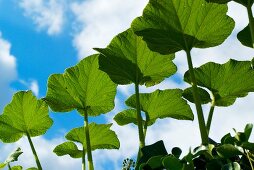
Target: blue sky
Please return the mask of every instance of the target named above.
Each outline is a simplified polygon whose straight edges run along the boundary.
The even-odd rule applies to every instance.
[[[92,47],[105,47],[115,35],[127,29],[133,19],[141,14],[148,0],[109,0],[84,0],[0,0],[0,91],[2,95],[0,102],[0,110],[2,110],[5,104],[10,102],[12,94],[19,90],[23,90],[32,89],[38,97],[44,97],[47,89],[47,80],[50,74],[57,73],[63,73],[65,69],[76,64],[81,59],[93,53]],[[45,168],[51,170],[60,169],[64,170],[75,169],[80,169],[80,161],[71,159],[67,156],[58,158],[50,151],[57,145],[64,141],[63,137],[66,132],[73,127],[82,126],[83,122],[82,118],[74,112],[69,113],[49,113],[54,121],[53,127],[49,130],[45,136],[33,139],[37,147],[39,156]],[[236,27],[232,35],[221,46],[204,50],[193,50],[192,52],[195,57],[194,66],[199,66],[210,60],[221,63],[227,62],[229,58],[244,60],[251,59],[254,55],[253,50],[242,46],[236,39],[236,33],[246,26],[248,21],[246,11],[240,6],[230,2],[228,14],[236,20]],[[159,139],[163,139],[169,149],[175,146],[181,146],[186,152],[190,146],[198,145],[200,142],[199,132],[196,119],[194,122],[186,121],[178,121],[168,119],[164,120],[160,120],[152,128],[148,130],[147,143],[151,144]],[[96,169],[119,169],[122,159],[129,157],[135,157],[138,146],[137,129],[131,125],[124,127],[119,127],[114,123],[112,129],[115,130],[121,142],[121,149],[118,151],[96,151],[94,154],[94,160]],[[254,115],[250,113],[254,108],[251,106],[246,106],[246,101],[254,100],[254,95],[249,96],[236,102],[235,106],[228,108],[215,108],[214,124],[211,128],[211,136],[215,139],[219,139],[224,134],[230,131],[234,127],[241,130],[249,120],[254,120]],[[182,76],[187,69],[187,65],[185,56],[183,52],[178,52],[174,61],[178,67],[178,71],[176,75],[158,85],[151,88],[141,87],[141,92],[151,92],[158,88],[162,89],[175,88],[184,88],[188,86],[182,82]],[[25,152],[19,160],[25,168],[35,165],[28,145],[26,139],[22,139],[15,144],[0,145],[1,154],[0,161],[5,159],[9,152],[13,150],[20,145]],[[123,100],[133,93],[133,86],[119,86],[116,100],[116,108],[110,113],[99,118],[90,119],[90,121],[95,121],[100,123],[107,122],[112,122],[112,117],[124,107]],[[241,109],[242,116],[238,117],[240,111]],[[208,106],[203,108],[207,112]],[[224,114],[216,114],[216,112],[221,112]],[[168,132],[166,136],[164,132]]]

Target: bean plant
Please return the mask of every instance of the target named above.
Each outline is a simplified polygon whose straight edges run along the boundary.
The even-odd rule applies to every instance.
[[[82,126],[71,129],[65,136],[67,141],[56,146],[53,151],[58,156],[68,155],[73,158],[81,158],[82,170],[86,170],[86,160],[89,170],[94,170],[92,151],[98,149],[119,149],[120,143],[116,133],[110,129],[114,122],[107,124],[98,124],[94,122],[89,123],[89,117],[93,117],[110,112],[115,106],[114,100],[116,96],[117,85],[123,85],[134,84],[135,94],[131,95],[125,102],[127,108],[114,115],[114,121],[121,126],[132,123],[138,126],[139,147],[136,160],[127,158],[123,162],[122,170],[158,170],[162,169],[173,170],[227,170],[231,169],[238,170],[254,170],[254,142],[250,140],[253,125],[248,123],[242,133],[235,130],[235,137],[229,133],[223,136],[220,141],[214,141],[209,136],[213,117],[216,107],[227,107],[233,105],[235,101],[248,95],[248,93],[254,92],[254,60],[239,61],[232,59],[223,64],[209,62],[195,69],[192,62],[195,58],[190,51],[194,48],[208,48],[217,46],[223,43],[231,34],[235,24],[234,20],[227,14],[228,8],[227,3],[232,0],[149,0],[141,16],[134,19],[132,23],[128,29],[114,37],[105,48],[93,48],[99,53],[86,57],[74,66],[66,69],[64,73],[52,74],[48,80],[46,96],[39,100],[29,91],[21,91],[14,94],[12,101],[5,107],[3,112],[0,116],[0,140],[5,143],[13,143],[26,136],[30,145],[37,167],[28,169],[43,169],[31,137],[43,135],[52,126],[53,122],[48,113],[48,107],[55,112],[67,112],[76,110],[84,121]],[[197,114],[201,141],[201,145],[189,150],[188,155],[182,155],[182,148],[174,147],[171,151],[167,151],[164,142],[160,140],[150,145],[146,145],[146,136],[149,132],[148,127],[154,124],[157,119],[171,118],[181,120],[194,120],[194,114]],[[182,79],[191,86],[185,89],[174,89],[156,90],[150,93],[139,93],[140,84],[149,87],[158,84],[176,73],[177,68],[173,61],[177,51],[185,51],[188,68]],[[236,35],[238,39],[245,47],[254,48],[254,20],[251,8],[253,6],[254,0],[233,0],[245,7],[248,14],[249,24]],[[4,162],[0,164],[0,169],[7,165],[9,169],[23,170],[22,166],[10,166],[10,162],[17,161],[18,156],[23,152],[17,150]],[[207,119],[204,115],[203,105],[210,103],[210,109]],[[195,104],[196,111],[192,111],[190,103]]]

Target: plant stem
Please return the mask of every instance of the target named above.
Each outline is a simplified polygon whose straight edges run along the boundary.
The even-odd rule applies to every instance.
[[[86,169],[85,158],[85,150],[83,146],[82,155],[82,170],[85,170]]]
[[[88,121],[88,115],[86,110],[84,110],[84,121],[86,140],[86,148],[87,154],[88,164],[89,170],[94,170],[92,155],[90,140],[89,129],[88,124],[89,126]]]
[[[247,153],[245,149],[244,148],[244,153],[245,153],[248,159],[252,170],[254,170],[253,165],[249,156],[248,151]]]
[[[248,0],[247,12],[248,12],[249,23],[250,33],[251,31],[252,45],[254,49],[254,21],[251,7],[251,3],[250,0]]]
[[[9,162],[7,165],[8,166],[8,170],[11,170],[11,167]]]
[[[148,123],[149,119],[150,120],[149,116],[147,112],[145,112],[146,120],[145,121],[143,130],[144,134],[144,139],[145,141],[147,131]]]
[[[32,151],[36,162],[37,166],[39,170],[42,170],[42,166],[41,165],[37,154],[32,141],[30,136],[28,132],[26,133],[30,146]]]
[[[143,121],[141,114],[140,104],[139,91],[139,84],[137,83],[135,83],[135,89],[136,101],[137,117],[138,128],[139,136],[139,149],[137,161],[137,163],[140,158],[141,156],[141,148],[145,146],[145,140],[143,130],[142,119]]]
[[[209,113],[207,122],[206,126],[208,135],[209,136],[210,129],[212,120],[215,107],[215,98],[213,94],[212,95],[212,100]]]
[[[192,83],[192,89],[195,103],[198,119],[200,132],[201,134],[202,143],[203,145],[207,145],[208,143],[208,134],[206,128],[205,121],[202,108],[201,105],[200,97],[198,92],[196,80],[194,73],[194,71],[191,56],[190,50],[186,50],[187,58],[189,69],[190,74]]]

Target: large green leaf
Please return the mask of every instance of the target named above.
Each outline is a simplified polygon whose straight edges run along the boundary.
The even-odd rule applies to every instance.
[[[0,117],[0,138],[3,142],[10,143],[18,141],[23,135],[29,134],[31,137],[38,136],[45,134],[47,130],[51,127],[53,123],[52,119],[48,116],[48,106],[45,101],[41,100],[37,100],[37,98],[33,95],[31,91],[20,91],[15,94],[10,104],[5,107],[3,113]]]
[[[106,48],[102,49],[96,48],[95,50],[99,51],[102,54],[99,59],[100,69],[106,72],[115,83],[120,84],[127,84],[131,83],[144,84],[147,86],[151,86],[159,83],[164,80],[164,78],[168,77],[176,72],[176,67],[171,60],[174,58],[174,55],[162,55],[158,53],[150,51],[146,44],[140,37],[136,36],[132,30],[129,29],[116,36]]]
[[[142,36],[147,43],[149,48],[162,54],[167,54],[176,52],[182,50],[188,51],[194,47],[201,48],[206,48],[216,46],[224,42],[224,41],[231,33],[234,27],[234,23],[233,19],[226,15],[228,9],[226,5],[222,4],[209,3],[204,0],[150,0],[143,12],[143,16],[137,18],[132,22],[132,27],[137,35]]]
[[[223,64],[219,64],[212,62],[207,63],[199,67],[194,69],[195,76],[197,80],[197,86],[205,87],[211,91],[214,97],[216,107],[217,106],[228,106],[233,104],[238,97],[242,97],[246,96],[248,92],[254,92],[254,71],[251,65],[251,61],[237,61],[230,59],[227,63]],[[191,80],[190,75],[188,70],[183,77],[185,81],[191,84]]]
[[[53,152],[57,154],[55,155],[61,156],[65,155],[69,155],[73,158],[80,158],[82,157],[83,151],[78,149],[77,145],[73,142],[67,141],[69,142],[65,142],[59,145],[54,148]]]
[[[141,110],[147,113],[149,117],[148,124],[148,125],[152,125],[155,121],[155,120],[159,118],[161,119],[171,117],[171,118],[189,120],[193,120],[194,117],[189,105],[187,103],[182,97],[182,90],[178,89],[175,89],[171,90],[157,90],[151,93],[141,93],[140,96],[140,104]],[[132,123],[136,123],[136,119],[129,119],[128,115],[125,116],[120,113],[122,117],[122,119],[118,119],[117,122],[121,124],[126,124],[127,122]],[[135,95],[133,95],[127,99],[126,104],[132,108],[136,108],[136,99]]]
[[[116,86],[105,73],[99,70],[98,59],[98,55],[92,55],[80,61],[76,66],[69,68],[62,74],[54,74],[49,77],[48,84],[48,88],[47,95],[45,99],[53,111],[61,112],[65,112],[77,109],[83,110],[83,109],[87,110],[89,116],[96,116],[102,113],[106,113],[114,108],[114,98],[116,94]]]
[[[99,149],[119,149],[120,145],[120,143],[114,131],[110,130],[110,126],[111,128],[112,124],[100,124],[92,123],[88,125],[89,129],[90,141],[92,150]],[[86,139],[84,131],[84,127],[78,127],[80,128],[75,128],[73,129],[66,135],[66,139],[83,144],[83,147],[86,148]]]

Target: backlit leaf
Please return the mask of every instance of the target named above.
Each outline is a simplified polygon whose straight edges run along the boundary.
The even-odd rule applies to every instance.
[[[241,4],[246,7],[249,5],[252,6],[254,2],[254,0],[205,0],[208,2],[217,3],[221,4],[225,4],[231,1],[237,2],[237,3]]]
[[[204,0],[150,0],[143,12],[143,16],[136,18],[131,25],[135,33],[143,38],[147,43],[149,48],[162,54],[168,54],[183,50],[188,51],[194,47],[199,48],[206,48],[216,46],[224,42],[224,41],[231,33],[234,27],[234,23],[233,19],[226,15],[228,9],[226,5],[223,4],[209,3]]]
[[[116,94],[116,86],[105,73],[99,70],[98,59],[98,55],[92,55],[80,61],[76,66],[69,68],[62,74],[54,74],[49,77],[48,82],[48,88],[47,95],[45,99],[53,111],[60,112],[65,112],[77,109],[81,110],[86,109],[89,116],[96,116],[102,113],[106,113],[114,108],[114,98]]]
[[[101,54],[99,59],[100,69],[107,73],[114,82],[118,84],[129,84],[131,83],[144,84],[147,86],[151,86],[160,83],[165,78],[170,76],[176,72],[176,67],[171,60],[174,59],[174,55],[162,55],[158,53],[150,51],[145,42],[139,37],[135,35],[131,29],[127,29],[129,30],[123,32],[116,36],[106,48],[102,49],[96,48],[95,50],[99,51]]]
[[[197,80],[197,85],[209,89],[212,93],[214,97],[216,106],[229,106],[233,104],[238,97],[242,97],[246,96],[250,92],[254,92],[254,71],[252,68],[250,61],[237,61],[232,59],[224,64],[219,64],[212,62],[207,63],[199,67],[194,69],[195,76]],[[188,70],[183,77],[185,81],[191,84],[191,80],[190,75]]]
[[[170,117],[171,118],[187,120],[193,120],[194,117],[189,105],[187,103],[182,97],[182,90],[178,89],[174,89],[170,90],[157,90],[151,93],[141,93],[140,96],[140,102],[141,110],[145,112],[149,115],[149,119],[148,124],[150,124],[154,123],[156,119],[160,118],[161,119]],[[127,99],[126,104],[132,108],[136,108],[136,99],[135,95],[132,95],[131,97]]]
[[[199,87],[198,87],[198,91],[200,98],[202,104],[206,104],[212,101],[211,100],[209,93],[204,89]],[[195,103],[194,100],[193,91],[192,93],[192,88],[190,87],[185,89],[184,88],[183,96],[184,98],[193,103]]]
[[[52,151],[57,154],[55,155],[61,156],[65,155],[69,155],[73,158],[81,158],[83,153],[83,151],[78,149],[77,145],[73,142],[65,142],[55,147],[56,148]]]
[[[29,134],[31,137],[38,136],[45,134],[48,129],[50,128],[53,123],[52,119],[48,116],[48,106],[45,101],[39,100],[33,95],[31,91],[20,91],[15,94],[10,104],[5,107],[3,113],[0,117],[0,138],[3,142],[8,143],[15,142],[19,140],[23,135]]]
[[[251,35],[250,29],[249,25],[247,26],[241,31],[237,34],[237,37],[240,42],[245,46],[252,48],[253,48],[253,45]]]
[[[119,149],[120,145],[120,143],[114,131],[110,130],[110,126],[111,128],[112,124],[100,124],[92,123],[88,125],[89,129],[90,138],[91,148],[92,150],[99,149]],[[75,128],[70,131],[66,136],[66,139],[83,144],[83,147],[86,148],[86,139],[83,126],[78,128]]]

